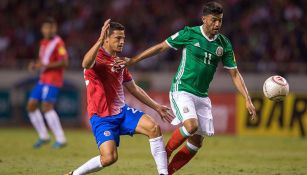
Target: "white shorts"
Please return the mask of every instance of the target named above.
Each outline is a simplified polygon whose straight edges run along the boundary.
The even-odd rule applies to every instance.
[[[190,93],[182,91],[178,91],[176,92],[170,92],[170,95],[169,93],[171,107],[175,116],[176,116],[174,120],[172,121],[172,125],[177,125],[184,122],[185,120],[189,119],[194,118],[198,120],[199,126],[198,131],[195,133],[199,135],[203,135],[212,136],[214,133],[214,129],[213,122],[211,101],[210,101],[209,97],[199,97]]]

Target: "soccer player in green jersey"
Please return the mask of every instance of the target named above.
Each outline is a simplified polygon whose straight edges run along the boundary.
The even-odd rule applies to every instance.
[[[255,119],[256,115],[255,108],[252,102],[243,79],[237,67],[233,50],[230,41],[223,35],[219,33],[222,23],[223,13],[223,9],[222,5],[216,2],[209,2],[204,5],[202,19],[203,25],[192,27],[186,27],[168,38],[164,41],[150,48],[130,59],[129,58],[123,59],[117,61],[118,65],[124,65],[128,66],[147,58],[172,48],[176,50],[182,47],[182,56],[181,63],[176,74],[173,79],[170,91],[170,101],[172,109],[176,117],[171,123],[175,125],[182,122],[183,126],[175,130],[172,135],[166,146],[168,158],[171,156],[171,153],[187,140],[186,145],[182,147],[172,159],[168,167],[170,175],[177,171],[192,159],[202,145],[203,140],[205,135],[210,136],[214,134],[213,119],[211,109],[211,103],[208,94],[208,89],[215,73],[219,62],[222,62],[223,66],[228,70],[235,86],[241,94],[245,97],[246,107],[251,115],[251,119]]]

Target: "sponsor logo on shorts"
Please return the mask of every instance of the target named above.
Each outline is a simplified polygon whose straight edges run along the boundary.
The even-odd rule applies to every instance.
[[[106,136],[110,136],[111,135],[110,131],[104,131],[104,135]]]
[[[183,110],[184,113],[188,113],[189,112],[189,108],[188,107],[184,107]]]

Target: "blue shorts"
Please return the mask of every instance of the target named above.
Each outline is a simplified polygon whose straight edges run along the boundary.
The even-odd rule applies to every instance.
[[[59,92],[59,88],[54,86],[40,83],[37,83],[35,87],[33,89],[30,95],[30,99],[34,99],[39,101],[50,102],[55,103],[57,98],[57,96]]]
[[[128,106],[129,105],[125,105],[121,110],[121,113],[120,113],[116,115],[105,117],[100,117],[97,115],[93,115],[90,120],[91,125],[92,127],[92,131],[95,137],[98,148],[99,148],[101,144],[105,142],[110,140],[114,140],[115,141],[117,146],[119,146],[120,140],[120,135],[128,135],[132,136],[135,132],[135,130],[141,117],[145,114],[144,113]]]

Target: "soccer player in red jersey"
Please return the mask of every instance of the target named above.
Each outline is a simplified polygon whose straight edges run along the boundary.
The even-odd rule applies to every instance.
[[[33,89],[27,104],[27,109],[30,120],[32,124],[38,133],[39,137],[38,141],[32,146],[35,148],[39,148],[43,145],[48,143],[50,140],[49,134],[44,122],[43,116],[39,108],[39,104],[41,103],[41,109],[43,113],[49,127],[55,136],[56,142],[51,146],[54,148],[60,148],[66,145],[66,139],[58,115],[54,109],[54,104],[58,95],[59,89],[63,84],[63,78],[64,68],[68,66],[68,55],[66,51],[64,43],[60,36],[57,35],[57,25],[56,21],[52,18],[46,18],[41,27],[41,31],[43,38],[40,43],[39,55],[39,59],[35,62],[31,62],[29,65],[29,70],[32,71],[37,70],[41,71],[39,81]]]
[[[100,155],[93,158],[69,174],[78,175],[86,174],[98,171],[116,162],[118,157],[117,152],[117,148],[119,145],[120,135],[125,135],[142,134],[148,136],[152,154],[156,163],[159,174],[168,174],[167,167],[167,157],[160,128],[158,124],[148,115],[125,104],[123,86],[134,96],[142,102],[158,112],[162,119],[170,122],[172,117],[168,112],[169,108],[159,104],[153,100],[133,81],[132,77],[127,68],[121,69],[114,66],[115,60],[117,56],[123,49],[125,37],[125,30],[124,26],[118,23],[107,20],[102,28],[101,35],[96,43],[85,55],[82,65],[85,69],[84,73],[85,81],[87,88],[87,105],[88,114],[92,128],[100,154]]]

